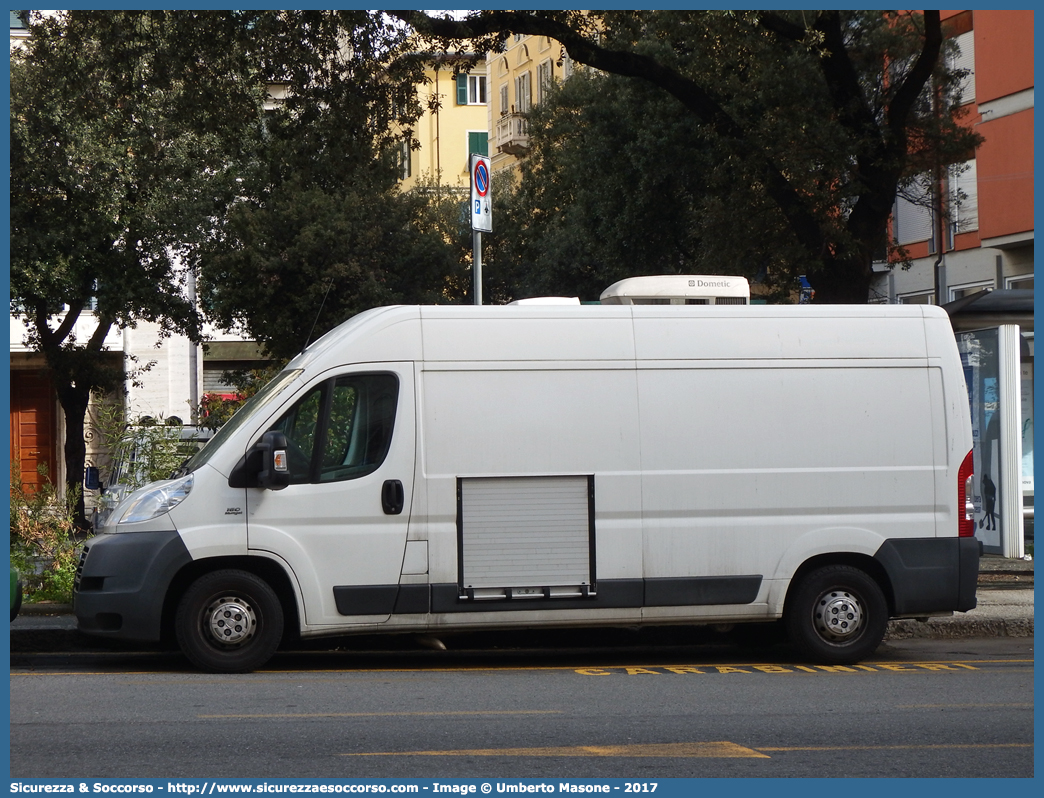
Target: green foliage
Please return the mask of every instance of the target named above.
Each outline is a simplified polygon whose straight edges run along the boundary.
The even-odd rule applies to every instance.
[[[183,277],[176,259],[208,233],[210,221],[235,187],[235,157],[259,135],[264,83],[244,38],[242,22],[229,13],[118,12],[72,11],[34,19],[28,40],[11,55],[11,177],[12,295],[26,310],[31,322],[30,343],[49,352],[50,345],[88,354],[91,342],[72,341],[67,330],[46,322],[68,305],[75,316],[93,298],[103,328],[112,323],[131,325],[140,320],[161,321],[167,329],[197,336],[200,321],[182,287]],[[110,388],[111,382],[81,383],[80,388]]]
[[[379,12],[336,12],[282,12],[266,20],[265,34],[278,43],[279,73],[287,77],[286,98],[266,113],[264,139],[257,147],[228,214],[220,220],[211,239],[193,254],[200,273],[200,295],[210,317],[227,329],[237,325],[278,358],[290,358],[316,338],[354,314],[377,305],[434,301],[442,295],[447,275],[456,269],[457,258],[444,237],[426,225],[424,196],[402,194],[397,187],[397,130],[408,130],[421,111],[414,89],[424,80],[423,61],[408,57],[414,48],[403,27],[389,25]]]
[[[255,19],[237,12],[99,11],[75,10],[44,15],[31,11],[30,37],[12,49],[10,70],[11,178],[11,298],[28,322],[27,346],[45,355],[65,418],[65,475],[70,492],[82,483],[85,453],[84,420],[91,392],[120,390],[124,377],[120,362],[104,354],[104,338],[114,326],[133,326],[141,320],[158,322],[165,334],[180,333],[199,338],[202,319],[184,289],[185,272],[180,259],[210,233],[215,218],[235,194],[239,165],[261,135],[265,82],[257,41],[251,32]],[[76,324],[92,304],[95,324]],[[81,498],[77,511],[79,525],[86,526]]]
[[[17,463],[12,463],[10,494],[10,553],[12,565],[20,571],[25,598],[30,602],[47,601],[66,603],[71,601],[73,584],[78,558],[78,545],[73,538],[76,529],[75,520],[76,496],[63,497],[53,484],[45,482],[36,490],[24,488]]]
[[[867,302],[873,259],[888,248],[887,222],[897,194],[916,173],[969,159],[981,138],[962,122],[956,89],[961,73],[946,69],[939,12],[877,11],[488,11],[474,11],[462,20],[410,12],[393,12],[450,51],[467,42],[478,50],[501,51],[510,33],[551,36],[562,43],[578,69],[551,101],[530,114],[531,151],[518,190],[500,199],[489,272],[500,294],[574,293],[589,299],[619,276],[655,272],[703,271],[760,277],[785,294],[799,274],[809,274],[821,301]]]
[[[264,202],[243,202],[234,207],[212,243],[199,250],[202,278],[200,285],[210,315],[226,327],[240,325],[275,357],[286,359],[352,315],[375,306],[408,302],[437,301],[447,275],[455,270],[455,254],[441,237],[420,227],[421,197],[400,194],[393,181],[367,167],[345,174],[341,188],[320,189],[301,175],[272,188],[270,197]]]
[[[220,323],[241,323],[276,353],[293,354],[310,339],[357,311],[379,303],[425,299],[442,291],[442,271],[455,263],[443,239],[421,229],[419,201],[397,196],[392,159],[384,157],[421,113],[414,88],[423,80],[423,63],[409,57],[408,30],[388,23],[378,11],[113,11],[77,10],[31,14],[30,35],[11,54],[11,295],[28,322],[27,346],[46,355],[66,422],[66,477],[70,488],[82,483],[84,418],[91,392],[119,391],[125,378],[120,362],[103,354],[105,336],[115,327],[156,321],[165,334],[182,333],[198,341],[204,316],[185,289],[188,271],[200,270],[201,307]],[[90,306],[98,325],[84,337],[77,322]]]
[[[105,405],[96,412],[95,426],[102,444],[110,455],[108,469],[100,474],[105,485],[118,483],[126,488],[124,494],[153,481],[168,479],[186,459],[197,451],[199,445],[185,439],[183,422],[176,418],[167,419],[148,417],[128,419],[120,406]]]
[[[204,396],[197,414],[200,426],[216,430],[229,420],[234,413],[240,409],[245,402],[269,382],[282,370],[284,363],[278,363],[262,368],[240,371],[225,372],[224,379],[235,387],[235,398],[228,399],[215,395]]]

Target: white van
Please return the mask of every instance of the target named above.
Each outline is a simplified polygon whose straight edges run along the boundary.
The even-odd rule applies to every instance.
[[[156,640],[171,629],[191,662],[210,671],[244,671],[264,664],[287,631],[307,637],[379,632],[436,634],[461,630],[607,625],[728,624],[781,620],[806,656],[824,663],[853,663],[876,650],[889,617],[921,617],[974,608],[979,549],[966,508],[966,484],[971,478],[969,406],[955,340],[945,313],[930,306],[623,306],[391,307],[362,312],[310,346],[227,423],[176,477],[130,494],[86,547],[76,576],[75,609],[81,631],[113,638]]]

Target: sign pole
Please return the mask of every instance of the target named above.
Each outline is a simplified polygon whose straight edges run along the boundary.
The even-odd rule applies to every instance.
[[[492,231],[491,199],[490,190],[491,181],[490,160],[487,156],[472,153],[470,166],[471,180],[471,226],[473,233],[473,293],[475,305],[482,305],[482,286],[481,233]]]
[[[483,301],[482,294],[482,276],[481,243],[482,235],[481,231],[473,230],[473,293],[475,305],[482,305]]]

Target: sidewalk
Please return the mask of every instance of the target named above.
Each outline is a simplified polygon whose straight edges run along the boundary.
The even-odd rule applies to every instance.
[[[998,557],[984,556],[980,562],[979,584],[977,594],[978,606],[971,611],[925,621],[911,620],[891,620],[885,639],[983,637],[1032,637],[1034,633],[1033,561],[1009,560]],[[70,605],[23,605],[21,614],[11,625],[11,652],[126,650],[128,645],[89,637],[79,632]]]

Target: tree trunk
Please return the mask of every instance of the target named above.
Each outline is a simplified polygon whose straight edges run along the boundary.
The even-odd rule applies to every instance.
[[[815,293],[813,302],[817,304],[867,304],[873,275],[870,260],[853,256],[854,258],[829,260],[823,269],[808,274],[807,278]]]
[[[64,457],[66,473],[66,487],[69,496],[76,496],[74,515],[76,526],[83,531],[89,530],[90,526],[86,518],[83,488],[86,452],[85,431],[85,422],[91,391],[65,385],[57,389],[59,401],[64,414],[65,427]]]

